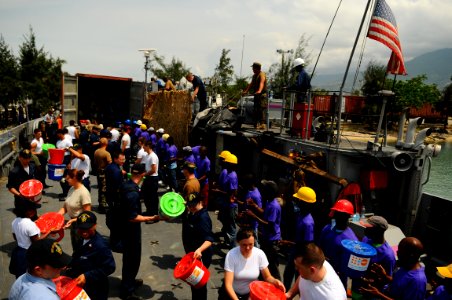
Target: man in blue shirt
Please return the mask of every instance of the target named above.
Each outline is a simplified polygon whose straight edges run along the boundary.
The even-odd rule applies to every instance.
[[[9,300],[31,300],[37,299],[56,300],[60,299],[56,291],[56,287],[52,280],[60,276],[61,271],[70,263],[71,257],[63,251],[60,245],[54,241],[49,239],[42,239],[33,243],[27,251],[26,257],[27,261],[28,271],[17,279],[12,286],[9,295]]]
[[[81,238],[76,244],[70,265],[67,274],[70,278],[75,278],[77,285],[83,288],[91,299],[104,300],[108,299],[109,287],[108,276],[114,272],[116,267],[112,253],[103,237],[96,231],[97,217],[92,211],[83,211],[77,218],[76,225],[77,233]]]
[[[300,58],[296,58],[294,61],[294,65],[293,69],[295,69],[298,73],[296,81],[294,85],[289,88],[290,89],[295,90],[297,93],[297,101],[300,102],[306,102],[307,96],[306,97],[307,92],[311,87],[310,81],[311,81],[310,77],[307,73],[304,68],[306,63],[305,63],[304,59]]]
[[[131,179],[121,185],[120,190],[120,207],[122,212],[121,216],[120,225],[123,229],[121,232],[121,239],[123,247],[123,256],[122,277],[120,289],[120,299],[142,299],[134,294],[135,288],[144,282],[140,279],[136,279],[139,269],[141,261],[141,223],[151,221],[159,221],[159,215],[149,216],[142,216],[140,189],[138,185],[142,180],[145,174],[145,166],[142,164],[134,164],[131,169]]]
[[[193,101],[197,98],[199,102],[200,107],[199,110],[200,112],[206,109],[207,107],[207,95],[206,90],[204,84],[199,76],[194,75],[191,73],[186,74],[186,79],[193,84],[193,88],[194,90],[192,95],[192,99]]]
[[[122,252],[122,247],[120,241],[120,228],[118,227],[121,211],[119,205],[119,189],[121,185],[124,181],[124,176],[126,173],[122,168],[125,162],[125,157],[124,153],[120,152],[114,152],[112,156],[113,162],[107,166],[105,170],[106,186],[106,198],[108,205],[109,209],[106,215],[106,224],[110,231],[110,246],[113,251],[118,252]]]

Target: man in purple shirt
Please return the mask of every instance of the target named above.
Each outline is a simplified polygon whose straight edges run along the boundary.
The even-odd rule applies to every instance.
[[[377,273],[378,278],[383,278],[383,283],[390,282],[387,290],[381,291],[372,285],[361,288],[361,292],[372,294],[382,299],[391,300],[391,299],[402,300],[425,300],[427,281],[424,268],[419,262],[419,258],[423,253],[423,245],[417,238],[411,237],[406,237],[400,241],[397,252],[400,268],[395,272],[393,277],[389,276],[380,265],[376,264],[372,266],[372,270]]]
[[[203,204],[203,205],[207,210],[208,204],[208,199],[209,183],[208,178],[210,171],[210,161],[207,155],[208,152],[206,147],[201,145],[200,150],[200,155],[198,159],[196,159],[196,176],[200,183],[201,190],[200,191],[201,200]]]
[[[194,155],[195,159],[198,159],[200,155],[200,150],[201,146],[199,145],[197,146],[192,147],[192,154]]]
[[[226,184],[228,170],[227,172],[226,166],[224,161],[227,155],[231,154],[228,150],[223,150],[218,157],[220,167],[222,168],[217,181],[213,183],[212,191],[215,196],[215,207],[218,212],[218,220],[224,225],[224,216],[225,216],[223,208],[225,204],[226,200],[224,188]]]
[[[258,235],[258,222],[253,218],[249,217],[246,213],[247,210],[252,210],[255,214],[259,211],[256,209],[254,209],[254,205],[257,205],[258,209],[262,210],[262,198],[261,194],[259,190],[255,185],[255,179],[254,175],[250,173],[245,175],[241,180],[241,183],[243,187],[244,193],[242,200],[239,204],[239,213],[238,217],[240,220],[239,222],[241,227],[247,227],[251,229],[255,232],[255,247],[259,248]]]
[[[342,257],[344,250],[341,243],[342,240],[347,239],[358,241],[358,239],[353,231],[348,226],[348,222],[350,217],[354,212],[353,204],[347,200],[341,199],[336,202],[331,209],[330,216],[334,221],[330,224],[326,225],[321,232],[318,244],[324,252],[329,262],[338,273],[343,274],[343,268],[347,267],[342,265]],[[345,287],[346,277],[344,274],[341,279]]]
[[[186,146],[182,148],[183,158],[183,162],[189,162],[193,164],[196,164],[196,161],[194,156],[192,152],[192,148],[190,146]]]
[[[384,234],[388,227],[388,223],[386,219],[380,216],[372,216],[366,220],[362,220],[361,224],[365,226],[365,236],[362,241],[376,248],[377,254],[371,258],[369,265],[378,264],[384,269],[387,275],[392,276],[396,261],[394,251],[390,245],[385,241]],[[361,278],[354,278],[352,286],[353,298],[360,298],[361,293],[359,291],[360,287],[362,287],[363,283]],[[373,278],[373,274],[369,269],[365,276],[368,279]]]
[[[235,171],[238,161],[237,157],[233,154],[229,154],[225,159],[224,163],[227,170],[227,175],[224,180],[220,184],[220,191],[223,195],[224,199],[222,211],[222,215],[221,220],[223,224],[222,231],[224,235],[225,239],[225,243],[232,249],[235,245],[236,227],[236,220],[238,212],[238,206],[236,202],[236,199],[238,187],[238,179],[237,175]]]
[[[144,124],[143,123],[140,127],[141,131],[139,137],[144,137],[146,141],[149,141],[150,140],[150,136],[147,130],[147,126]]]
[[[299,209],[295,215],[296,219],[295,237],[294,242],[298,245],[305,243],[306,244],[314,241],[314,220],[311,214],[313,207],[316,202],[316,195],[314,190],[308,187],[301,187],[293,196],[293,202]],[[298,275],[296,271],[294,262],[295,258],[295,246],[293,246],[289,253],[288,259],[284,273],[284,285],[288,291],[292,285],[293,280],[295,280]]]
[[[266,255],[269,262],[269,269],[271,274],[277,279],[281,279],[279,270],[278,249],[278,244],[281,239],[281,232],[280,228],[281,218],[281,207],[276,197],[278,196],[279,190],[277,184],[273,181],[262,180],[262,190],[261,188],[263,199],[266,201],[265,210],[259,209],[257,205],[250,202],[250,205],[262,215],[262,218],[258,216],[251,210],[247,210],[247,214],[257,220],[261,224],[262,232],[261,248]]]
[[[157,141],[157,137],[154,127],[150,127],[149,129],[148,127],[149,139],[153,144],[154,148],[155,148]]]
[[[167,154],[166,165],[168,172],[169,186],[176,192],[178,191],[177,178],[177,173],[176,175],[177,167],[177,158],[178,150],[175,144],[174,143],[174,138],[171,136],[169,136],[166,141],[168,146],[167,149]]]
[[[452,263],[447,266],[437,267],[437,270],[440,276],[445,278],[444,279],[444,283],[436,288],[433,294],[426,300],[448,300],[452,299]]]

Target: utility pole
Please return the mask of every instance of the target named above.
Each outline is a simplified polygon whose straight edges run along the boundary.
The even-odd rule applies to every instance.
[[[281,61],[281,76],[284,82],[286,79],[284,71],[284,54],[292,54],[293,52],[293,50],[287,50],[277,49],[276,52],[282,56]]]
[[[147,93],[148,89],[147,84],[148,81],[147,80],[148,71],[149,71],[151,67],[150,60],[150,54],[156,51],[156,49],[149,48],[151,49],[140,49],[137,51],[143,52],[145,59],[144,69],[145,71],[145,79],[143,91],[143,98],[141,108],[144,109],[144,104],[146,103],[147,97]]]

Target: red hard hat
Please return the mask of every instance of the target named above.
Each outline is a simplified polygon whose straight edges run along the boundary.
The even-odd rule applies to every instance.
[[[340,199],[335,203],[331,209],[333,211],[341,212],[346,213],[350,215],[353,215],[354,213],[354,209],[353,204],[349,201],[344,199]]]

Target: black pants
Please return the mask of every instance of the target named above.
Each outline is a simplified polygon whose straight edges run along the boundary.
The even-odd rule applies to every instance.
[[[135,288],[135,280],[138,273],[141,261],[141,228],[140,223],[127,225],[122,235],[123,256],[122,279],[120,289],[120,296],[125,297],[132,294]]]
[[[123,166],[123,168],[127,173],[130,172],[131,159],[131,155],[132,151],[131,148],[126,148],[124,152],[125,158],[126,160]]]
[[[98,170],[97,178],[98,188],[98,198],[99,208],[102,209],[107,209],[108,207],[106,196],[106,182],[105,171],[103,170]]]
[[[146,210],[147,211],[143,214],[150,216],[157,215],[158,213],[159,204],[158,193],[158,176],[148,176],[143,183],[142,188],[142,193]]]
[[[113,251],[122,251],[121,234],[121,227],[120,223],[121,219],[121,212],[120,208],[118,204],[114,202],[108,202],[109,208],[106,213],[106,224],[110,231],[110,237],[109,241],[110,247]]]
[[[46,184],[45,179],[46,181],[47,171],[46,169],[47,165],[47,160],[43,155],[39,155],[37,156],[41,165],[40,170],[38,175],[39,179],[40,182],[45,186]]]
[[[298,272],[296,271],[294,262],[295,256],[295,249],[291,249],[288,255],[288,260],[285,268],[284,271],[283,278],[284,276],[284,285],[286,288],[287,291],[291,288],[294,281],[298,275]]]
[[[269,264],[268,268],[272,276],[277,279],[281,279],[281,274],[280,276],[279,267],[278,247],[277,245],[278,241],[262,241],[261,246],[261,250],[266,254]]]
[[[27,271],[27,264],[26,255],[27,249],[22,248],[18,246],[16,246],[13,250],[11,256],[11,258],[9,268],[9,272],[14,275],[15,275],[17,279],[19,277]]]

